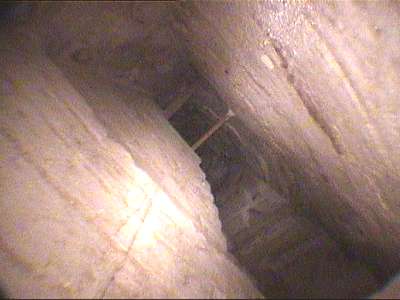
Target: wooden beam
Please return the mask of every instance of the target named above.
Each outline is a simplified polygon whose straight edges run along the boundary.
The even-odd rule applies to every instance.
[[[234,114],[232,110],[231,112],[230,108],[226,115],[222,118],[212,127],[195,143],[192,145],[192,149],[195,150],[202,144],[216,131],[230,118],[235,115]]]
[[[179,89],[175,98],[175,99],[172,100],[164,111],[164,116],[169,120],[182,106],[192,95],[194,91],[194,87],[193,85],[183,84]]]

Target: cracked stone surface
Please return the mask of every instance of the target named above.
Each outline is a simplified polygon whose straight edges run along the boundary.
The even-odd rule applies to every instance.
[[[0,277],[1,287],[7,295],[14,297],[56,298],[173,297],[257,297],[261,296],[249,277],[230,259],[209,185],[204,183],[204,174],[199,166],[200,160],[162,116],[162,112],[152,101],[134,90],[126,90],[105,84],[107,78],[89,68],[84,69],[56,56],[50,56],[27,37],[17,41],[12,35],[2,35],[1,40],[1,79],[7,88],[1,90],[0,132],[2,157],[0,162],[1,194],[0,258],[2,269]],[[186,181],[178,180],[186,173]]]

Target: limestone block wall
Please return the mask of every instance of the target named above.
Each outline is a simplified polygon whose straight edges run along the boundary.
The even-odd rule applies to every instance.
[[[0,242],[0,287],[10,297],[260,297],[250,278],[229,259],[213,199],[199,166],[199,160],[162,117],[161,113],[150,100],[130,90],[127,95],[98,78],[86,77],[85,72],[56,66],[39,46],[24,36],[1,36],[0,47],[0,98]]]
[[[255,150],[266,177],[270,173],[272,186],[300,210],[305,211],[318,220],[330,235],[346,247],[348,253],[363,259],[375,269],[377,276],[384,280],[400,269],[400,232],[398,196],[400,192],[399,104],[398,93],[400,84],[399,69],[399,3],[395,1],[370,2],[366,1],[307,1],[303,2],[255,1],[181,1],[177,6],[175,28],[184,38],[196,67],[210,82],[255,137],[242,144]]]

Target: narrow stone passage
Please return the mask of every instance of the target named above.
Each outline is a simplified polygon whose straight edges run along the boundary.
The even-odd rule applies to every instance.
[[[400,103],[397,98],[400,91],[400,4],[395,1],[303,1],[190,1],[167,2],[11,2],[0,5],[0,296],[16,298],[332,298],[399,297],[400,243]]]

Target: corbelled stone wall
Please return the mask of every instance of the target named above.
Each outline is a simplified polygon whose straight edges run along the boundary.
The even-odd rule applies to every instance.
[[[0,221],[0,286],[9,297],[126,297],[261,297],[249,278],[228,256],[217,212],[209,187],[199,166],[199,159],[172,128],[152,101],[134,90],[125,91],[112,85],[106,78],[78,66],[64,65],[48,57],[37,37],[9,32],[1,37],[0,141],[0,209],[2,217]]]

